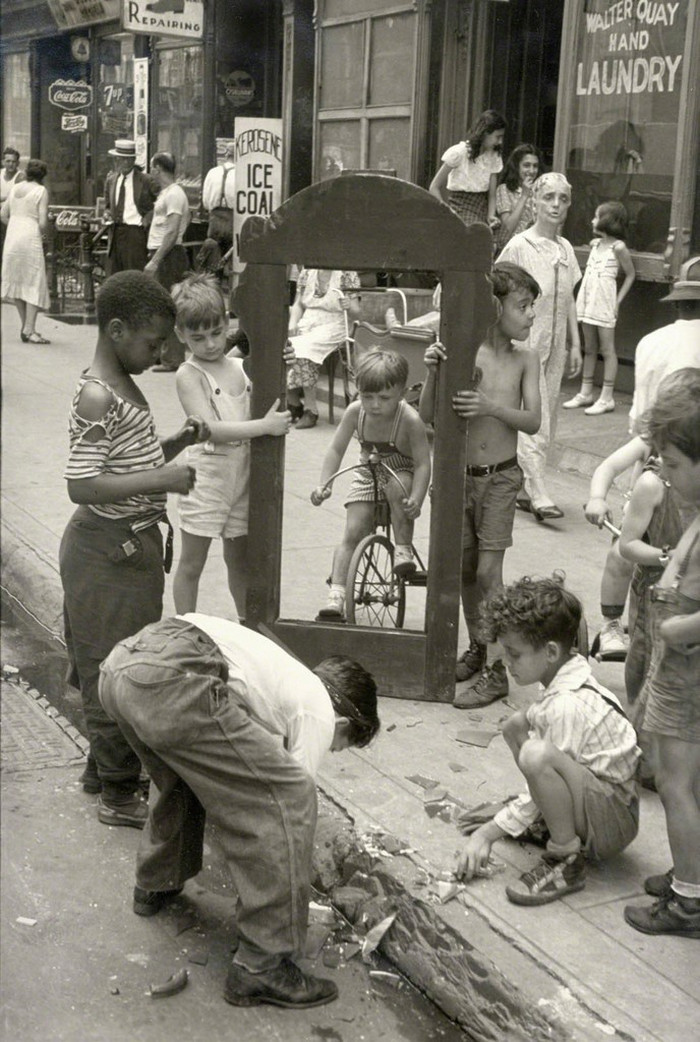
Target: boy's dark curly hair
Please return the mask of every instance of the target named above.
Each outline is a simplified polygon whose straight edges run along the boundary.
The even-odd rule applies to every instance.
[[[174,323],[176,312],[175,304],[171,296],[151,275],[135,270],[127,270],[112,275],[104,282],[97,296],[96,307],[99,330],[105,330],[112,318],[119,318],[130,330],[136,330],[152,321],[157,316],[168,318]]]
[[[327,658],[317,665],[313,670],[325,684],[335,711],[338,715],[347,719],[349,723],[348,737],[351,746],[361,747],[367,746],[380,729],[380,723],[377,711],[377,695],[376,684],[371,674],[357,662],[344,656],[335,655]]]
[[[567,649],[573,646],[576,640],[582,615],[582,605],[578,598],[564,587],[564,576],[560,573],[554,573],[553,577],[538,579],[526,576],[506,587],[483,605],[481,612],[484,628],[490,640],[496,640],[508,630],[513,630],[536,649],[540,648],[550,641],[560,644]]]

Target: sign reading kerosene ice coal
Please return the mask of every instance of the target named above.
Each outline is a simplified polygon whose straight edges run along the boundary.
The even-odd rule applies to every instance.
[[[252,216],[268,217],[281,203],[282,169],[282,119],[240,117],[235,120],[234,138],[235,146],[235,187],[236,191],[234,213],[234,271],[239,272],[244,266],[240,260],[238,247],[241,228],[247,219]]]

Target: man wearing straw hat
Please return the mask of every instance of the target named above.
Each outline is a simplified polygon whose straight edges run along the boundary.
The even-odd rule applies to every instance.
[[[109,150],[109,155],[114,158],[114,170],[107,176],[105,184],[106,207],[104,218],[109,227],[108,257],[110,274],[129,269],[143,270],[147,262],[147,229],[152,219],[154,203],[159,191],[158,182],[135,164],[136,150],[135,142],[128,139],[116,139],[114,148]]]

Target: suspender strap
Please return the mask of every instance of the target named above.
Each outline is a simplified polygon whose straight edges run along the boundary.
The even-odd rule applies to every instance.
[[[592,685],[587,683],[580,686],[593,691],[618,713],[627,719],[627,715],[623,709],[612,699],[608,697]]]
[[[225,190],[226,180],[231,168],[229,167],[224,167],[223,170],[221,193],[220,199],[218,204],[219,208],[227,208],[226,203]]]

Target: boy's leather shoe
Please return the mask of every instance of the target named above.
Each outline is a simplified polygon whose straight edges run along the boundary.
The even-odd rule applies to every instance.
[[[457,660],[455,671],[455,678],[457,682],[462,682],[470,679],[483,670],[486,663],[486,646],[471,639],[469,646]]]
[[[98,820],[106,825],[131,827],[143,829],[148,818],[148,804],[136,793],[130,800],[122,803],[108,803],[102,794],[98,799]]]
[[[698,911],[691,911],[681,903],[680,899],[671,891],[667,896],[663,896],[652,905],[642,906],[626,906],[624,910],[625,921],[635,929],[645,934],[682,936],[700,939],[700,901],[692,901],[693,905],[697,906]]]
[[[145,917],[149,917],[155,915],[164,907],[178,896],[182,891],[182,887],[176,889],[164,891],[151,891],[135,886],[133,894],[133,910],[135,914]]]
[[[538,906],[553,902],[569,894],[582,890],[585,886],[586,868],[584,855],[580,852],[561,858],[547,853],[532,870],[521,875],[517,883],[506,886],[506,895],[512,903],[525,906]]]
[[[485,667],[474,684],[465,690],[457,693],[453,702],[455,708],[466,709],[479,708],[484,707],[499,699],[506,697],[509,691],[507,675],[503,662],[499,659],[490,666]]]
[[[228,972],[224,995],[226,1001],[237,1006],[251,1006],[265,1003],[287,1008],[308,1008],[322,1005],[337,999],[338,989],[334,982],[303,973],[299,967],[289,959],[283,958],[277,966],[260,973],[253,973],[233,961]]]

